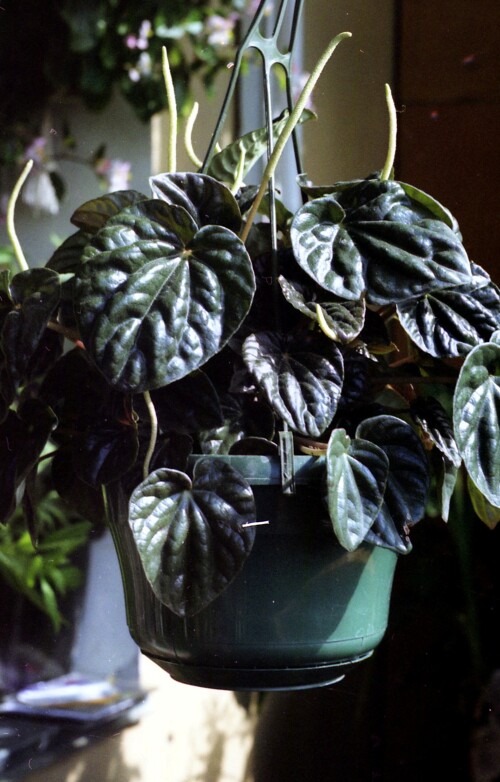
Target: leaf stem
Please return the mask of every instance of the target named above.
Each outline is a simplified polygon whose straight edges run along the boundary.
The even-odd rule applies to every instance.
[[[343,32],[336,36],[328,45],[322,54],[307,81],[282,131],[277,140],[262,177],[258,192],[250,210],[247,219],[240,236],[241,240],[245,243],[262,200],[267,190],[268,183],[274,173],[285,146],[299,120],[309,98],[323,70],[340,42],[353,36],[350,32]]]
[[[387,106],[389,117],[389,134],[387,155],[385,163],[380,176],[380,181],[385,181],[389,179],[393,169],[396,151],[397,133],[397,113],[389,84],[385,84],[385,93]]]
[[[177,160],[178,117],[174,86],[167,53],[167,49],[164,45],[162,48],[162,70],[167,96],[167,103],[169,114],[169,123],[168,146],[167,150],[168,158],[168,170],[172,173],[176,173]]]
[[[7,207],[6,222],[6,230],[13,248],[17,263],[21,271],[28,271],[29,267],[25,257],[20,243],[16,233],[14,221],[14,216],[16,204],[21,190],[33,166],[33,160],[28,160],[15,185],[10,196]]]
[[[155,408],[148,390],[143,392],[143,396],[149,415],[151,427],[150,438],[143,466],[143,477],[144,481],[148,477],[151,461],[156,444],[158,433],[158,421]]]

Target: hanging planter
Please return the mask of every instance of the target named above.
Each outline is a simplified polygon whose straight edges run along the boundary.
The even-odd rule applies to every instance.
[[[8,521],[23,489],[29,502],[41,455],[50,441],[53,483],[63,497],[93,517],[103,515],[102,486],[106,489],[108,514],[122,568],[130,627],[141,649],[181,681],[231,689],[301,688],[329,683],[375,648],[386,628],[391,583],[397,555],[411,551],[411,530],[430,507],[446,521],[459,470],[467,471],[467,487],[478,515],[491,527],[500,519],[499,409],[500,293],[485,271],[469,260],[455,219],[446,208],[416,188],[393,179],[396,111],[387,87],[390,128],[388,152],[382,171],[364,179],[318,186],[299,176],[303,205],[292,215],[277,201],[273,180],[276,164],[297,123],[311,118],[304,106],[330,55],[350,34],[340,34],[327,46],[295,106],[274,121],[269,90],[265,89],[267,126],[247,134],[216,154],[215,145],[246,47],[260,49],[267,89],[270,66],[278,60],[290,80],[290,58],[277,51],[285,1],[272,39],[263,39],[258,29],[269,0],[263,0],[235,63],[228,93],[206,158],[196,172],[175,172],[176,119],[173,83],[164,51],[164,70],[171,111],[170,172],[151,178],[152,198],[130,189],[99,197],[77,209],[71,220],[79,230],[58,248],[45,268],[28,269],[11,220],[21,178],[9,206],[9,229],[21,271],[11,279],[4,274],[0,291],[0,482],[0,521]],[[269,155],[260,186],[242,184],[252,165]],[[63,336],[73,341],[74,349],[62,352]]]
[[[387,623],[392,582],[397,556],[390,550],[365,544],[353,552],[347,552],[333,537],[324,498],[324,459],[303,456],[295,458],[296,494],[283,494],[278,459],[264,456],[230,456],[221,458],[247,479],[255,498],[257,521],[251,552],[241,570],[224,592],[205,608],[189,617],[180,617],[162,603],[146,577],[130,526],[127,495],[122,486],[115,484],[108,487],[108,517],[121,565],[129,627],[134,639],[144,653],[166,670],[176,680],[194,685],[233,690],[300,689],[330,684],[341,678],[351,665],[368,657],[383,637]]]

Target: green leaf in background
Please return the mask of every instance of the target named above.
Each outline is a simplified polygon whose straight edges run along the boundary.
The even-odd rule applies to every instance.
[[[238,328],[249,310],[255,288],[255,281],[251,261],[243,244],[233,232],[223,227],[209,225],[199,229],[185,209],[159,200],[150,200],[131,207],[110,220],[89,245],[76,285],[79,307],[78,318],[83,340],[95,363],[113,386],[123,391],[137,392],[154,389],[180,379],[202,365],[221,350]]]
[[[382,505],[389,469],[389,461],[383,450],[373,443],[358,438],[351,440],[343,429],[333,431],[328,443],[327,462],[328,508],[334,531],[341,545],[349,551],[355,550],[363,541],[376,518]]]
[[[465,355],[475,346],[489,340],[492,333],[500,327],[500,294],[498,288],[491,282],[480,287],[468,286],[434,292],[418,298],[399,303],[396,308],[402,326],[416,345],[434,357],[456,357]]]
[[[332,421],[341,392],[343,379],[343,365],[341,353],[333,343],[327,341],[324,348],[316,343],[295,345],[293,339],[271,332],[261,332],[252,335],[245,340],[243,347],[243,357],[246,364],[256,379],[268,402],[278,416],[288,424],[292,430],[306,436],[316,437],[323,433]]]
[[[245,154],[242,176],[245,177],[259,159],[267,153],[267,143],[268,135],[267,128],[263,127],[245,134],[241,138],[225,147],[222,151],[213,156],[208,166],[207,173],[214,178],[232,185],[234,183],[242,152]],[[282,131],[288,119],[289,113],[286,109],[273,123],[273,135],[275,140]],[[312,119],[316,119],[316,115],[311,111],[307,109],[302,112],[299,122],[301,124]]]
[[[453,417],[456,440],[470,478],[492,505],[500,508],[500,344],[492,342],[473,348],[466,358],[457,381],[453,403]]]
[[[241,476],[229,465],[216,459],[204,458],[196,463],[193,481],[184,473],[173,470],[161,469],[152,474],[133,492],[130,502],[129,520],[146,576],[159,600],[179,616],[190,616],[199,612],[224,591],[241,569],[250,553],[255,535],[255,528],[247,525],[255,521],[255,505],[251,488]]]

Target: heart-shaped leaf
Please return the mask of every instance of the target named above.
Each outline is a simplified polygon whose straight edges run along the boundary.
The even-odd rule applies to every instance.
[[[210,176],[189,172],[185,173],[163,174],[149,178],[154,197],[165,201],[170,204],[183,207],[190,215],[199,227],[210,224],[223,226],[237,233],[241,227],[241,214],[237,203],[231,191],[223,184]]]
[[[174,470],[162,469],[153,473],[132,493],[129,520],[146,576],[159,600],[180,616],[190,616],[199,612],[223,592],[240,571],[251,551],[256,529],[248,525],[255,521],[255,505],[251,488],[238,472],[221,460],[206,458],[197,462],[192,482],[186,474]]]
[[[460,373],[455,390],[453,405],[453,416],[456,441],[463,458],[467,470],[472,480],[492,505],[500,507],[500,344],[489,342],[472,349],[466,358]]]
[[[345,430],[339,429],[333,431],[328,443],[327,462],[328,508],[334,531],[341,545],[349,551],[353,551],[362,543],[379,512],[382,504],[389,470],[389,461],[383,450],[371,442],[357,438],[353,440],[347,436]]]
[[[395,416],[381,415],[363,421],[357,428],[356,438],[366,439],[380,447],[387,455],[389,462],[389,472],[384,499],[385,508],[381,509],[382,517],[388,512],[402,541],[407,537],[410,526],[418,522],[424,514],[429,488],[429,470],[427,458],[420,439],[410,425]],[[383,518],[382,527],[388,527],[388,520]]]
[[[416,345],[426,352],[436,357],[454,357],[466,355],[471,348],[488,340],[493,332],[500,327],[500,294],[497,287],[490,283],[480,287],[464,286],[454,289],[440,291],[397,304],[397,310],[401,324]]]
[[[280,418],[287,423],[292,430],[310,437],[316,437],[323,433],[333,419],[341,393],[343,378],[343,365],[341,353],[332,342],[325,341],[324,347],[317,342],[311,345],[295,344],[292,338],[271,332],[262,332],[252,335],[245,340],[243,347],[243,357],[246,364],[255,377],[269,404]]]
[[[255,287],[255,281],[250,259],[242,242],[234,233],[220,226],[206,226],[198,230],[194,221],[184,209],[159,200],[153,200],[138,204],[112,218],[87,248],[85,261],[75,285],[79,305],[77,314],[84,342],[93,359],[110,384],[124,391],[138,392],[157,388],[184,377],[221,350],[240,325],[250,306]]]
[[[432,291],[468,283],[471,279],[470,263],[457,233],[447,220],[437,219],[435,212],[420,201],[412,201],[399,183],[391,181],[368,180],[345,185],[341,190],[306,203],[295,215],[291,228],[291,240],[297,262],[322,287],[342,298],[357,299],[365,292],[369,303],[382,305],[397,302]]]

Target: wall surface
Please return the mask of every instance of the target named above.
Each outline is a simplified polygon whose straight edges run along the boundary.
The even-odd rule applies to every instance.
[[[394,0],[343,0],[312,2],[306,0],[304,10],[304,68],[310,72],[319,55],[334,36],[343,31],[352,32],[352,38],[342,43],[335,52],[313,94],[314,107],[319,114],[319,121],[304,127],[304,146],[305,170],[313,181],[319,184],[330,184],[336,181],[363,177],[384,166],[387,144],[387,115],[383,84],[393,82],[394,38]]]

